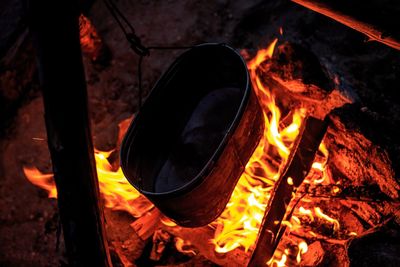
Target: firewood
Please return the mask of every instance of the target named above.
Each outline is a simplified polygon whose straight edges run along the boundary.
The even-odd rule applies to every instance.
[[[366,184],[370,186],[378,186],[381,192],[394,201],[399,198],[399,194],[400,186],[396,179],[391,159],[388,153],[390,145],[380,141],[379,137],[373,136],[367,129],[371,128],[371,124],[374,123],[373,118],[366,114],[356,105],[346,105],[336,109],[329,115],[331,122],[331,126],[328,130],[325,140],[327,148],[330,152],[329,159],[329,166],[331,166],[333,177],[341,177],[343,187],[353,186],[362,186]]]
[[[124,212],[114,211],[110,209],[105,209],[107,239],[110,245],[111,252],[112,258],[114,265],[119,266],[118,263],[119,262],[125,266],[131,266],[128,264],[133,264],[133,266],[137,266],[133,263],[138,259],[144,254],[147,242],[142,240],[137,234],[135,230],[131,226],[132,221],[133,219],[130,214]]]
[[[395,49],[400,50],[400,39],[396,36],[385,35],[390,31],[384,28],[383,30],[380,26],[375,25],[368,21],[363,21],[357,18],[351,14],[353,10],[340,11],[334,8],[333,5],[328,2],[319,0],[292,0],[292,1],[309,9],[333,19],[336,21],[364,34],[372,40],[380,42],[386,45]],[[360,7],[361,10],[364,7]]]
[[[327,128],[327,121],[323,121],[310,117],[305,120],[301,128],[299,135],[294,144],[285,169],[277,182],[267,207],[260,229],[257,241],[248,266],[262,266],[272,257],[276,248],[285,229],[281,224],[282,220],[290,220],[291,214],[286,211],[292,198],[292,194],[300,185],[306,176],[310,169],[316,153]]]
[[[270,88],[272,88],[273,93],[277,96],[277,99],[282,102],[282,106],[293,108],[299,106],[306,107],[310,115],[317,118],[322,119],[326,116],[333,110],[342,106],[348,103],[352,103],[355,102],[342,92],[336,88],[322,99],[314,98],[313,94],[301,94],[301,93],[292,91],[292,88],[288,87],[290,84],[290,82],[282,83],[280,79],[273,73],[269,73],[263,76],[263,83]],[[317,90],[322,91],[316,86],[312,85],[309,91],[313,91]],[[316,95],[320,95],[322,93],[316,93]]]
[[[136,220],[130,225],[135,231],[140,238],[144,241],[151,237],[159,226],[160,224],[160,218],[161,214],[160,211],[156,208],[154,208],[148,212],[144,215]]]
[[[315,54],[310,50],[297,43],[289,42],[285,42],[278,46],[268,67],[268,74],[291,91],[305,97],[320,100],[326,97],[335,87],[334,81],[330,76],[328,71]]]

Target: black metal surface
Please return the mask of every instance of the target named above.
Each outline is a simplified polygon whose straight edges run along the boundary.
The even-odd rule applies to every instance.
[[[256,97],[251,88],[246,63],[234,49],[222,44],[203,44],[188,50],[179,57],[157,83],[137,116],[128,130],[121,148],[121,166],[129,182],[146,196],[166,215],[182,226],[201,226],[212,222],[223,210],[248,160],[259,141],[263,130],[263,120],[261,110]]]

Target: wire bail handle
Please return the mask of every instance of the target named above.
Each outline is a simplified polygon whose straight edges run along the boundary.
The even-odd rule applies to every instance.
[[[140,56],[148,56],[150,55],[150,51],[149,48],[148,48],[142,44],[140,38],[134,33],[128,33],[126,36],[126,37],[132,48],[134,52]]]

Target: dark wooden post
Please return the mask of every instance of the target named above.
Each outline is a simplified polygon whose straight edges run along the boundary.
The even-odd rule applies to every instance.
[[[30,30],[33,35],[37,51],[40,78],[42,87],[48,140],[48,144],[52,160],[58,194],[58,204],[66,248],[70,266],[86,266],[107,267],[111,265],[104,228],[102,207],[99,203],[99,190],[87,109],[87,92],[80,45],[78,20],[79,12],[79,0],[29,0]]]

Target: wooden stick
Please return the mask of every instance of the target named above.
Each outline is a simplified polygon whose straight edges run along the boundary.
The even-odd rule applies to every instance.
[[[30,20],[30,30],[33,35],[38,57],[40,79],[42,87],[48,143],[52,161],[55,180],[58,193],[58,205],[69,265],[73,267],[90,266],[107,267],[112,266],[110,259],[104,227],[104,216],[102,207],[99,202],[99,190],[92,142],[88,116],[86,83],[80,47],[78,19],[79,11],[79,0],[31,0],[29,4]]]
[[[285,230],[285,227],[281,224],[283,220],[290,220],[291,212],[287,210],[292,199],[292,194],[301,184],[311,168],[315,155],[327,129],[327,121],[318,120],[312,117],[308,117],[301,127],[299,135],[294,144],[285,169],[276,184],[270,199],[266,210],[264,216],[257,239],[255,248],[253,252],[248,266],[252,267],[263,266],[268,262],[273,255]]]
[[[346,14],[340,11],[334,9],[329,3],[323,2],[319,0],[290,0],[309,9],[333,19],[347,26],[368,36],[371,40],[375,40],[395,49],[400,50],[400,40],[393,36],[385,36],[386,31],[368,22],[362,21],[353,17],[349,14]]]
[[[159,210],[158,209],[154,207],[154,208],[136,220],[131,224],[131,226],[140,238],[144,241],[145,241],[150,238],[159,227],[161,223],[160,218],[161,214]]]

